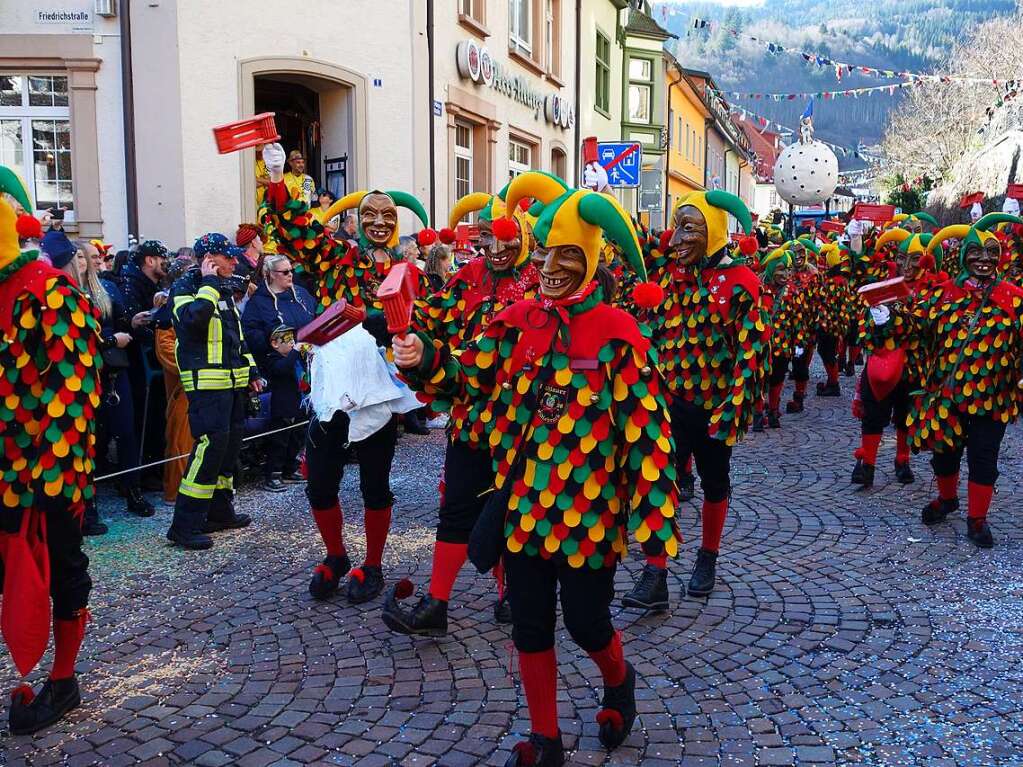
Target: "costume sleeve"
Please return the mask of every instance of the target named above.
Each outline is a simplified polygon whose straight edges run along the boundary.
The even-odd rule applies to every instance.
[[[765,362],[769,352],[769,322],[761,298],[753,295],[743,287],[736,286],[731,305],[734,333],[731,343],[733,360],[731,397],[727,397],[711,414],[708,433],[711,437],[732,445],[746,433],[752,422],[755,405],[766,395],[767,383],[765,372],[768,366]]]
[[[40,319],[46,366],[39,370],[44,389],[39,401],[47,407],[41,413],[38,435],[39,447],[37,464],[32,469],[36,508],[61,508],[74,507],[93,497],[94,427],[100,392],[98,350],[99,320],[87,299],[61,277],[47,280]]]
[[[284,181],[270,183],[259,213],[261,225],[276,240],[281,251],[300,264],[317,280],[334,262],[344,257],[348,251],[346,244],[332,239],[325,231],[322,225],[309,212],[309,208],[302,200],[291,198]]]
[[[158,329],[155,334],[156,343],[155,348],[156,357],[162,368],[168,371],[176,373],[179,371],[175,354],[175,346],[176,338],[174,332],[168,329]]]
[[[435,412],[448,412],[456,400],[468,402],[489,398],[494,389],[497,370],[500,360],[496,330],[493,324],[486,332],[466,345],[464,350],[452,352],[448,346],[436,347],[422,333],[418,333],[424,344],[424,357],[419,367],[413,370],[400,370],[401,376],[412,388],[421,393],[420,399],[431,405]],[[502,346],[509,342],[507,338],[500,341]]]
[[[175,292],[172,296],[172,312],[176,325],[188,332],[199,335],[204,334],[215,311],[220,297],[217,278],[212,275],[203,278],[200,286],[194,294],[181,290]]]
[[[627,529],[648,556],[676,556],[681,538],[674,512],[679,505],[673,441],[663,387],[652,347],[646,351],[633,347],[626,347],[613,376],[613,382],[618,468],[624,478],[625,490],[624,497],[628,506]]]
[[[442,290],[425,296],[417,301],[413,314],[413,328],[436,347],[445,346],[454,347],[453,339],[457,337],[461,321],[461,312],[459,306],[464,282],[454,281],[448,283]]]

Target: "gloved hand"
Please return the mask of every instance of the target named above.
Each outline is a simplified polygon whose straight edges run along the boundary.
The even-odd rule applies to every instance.
[[[583,173],[583,186],[598,192],[602,192],[609,188],[608,175],[603,166],[595,162],[585,165]]]
[[[869,308],[872,319],[877,326],[886,324],[890,319],[891,313],[888,307],[884,305],[878,305]]]
[[[796,346],[794,350],[794,357],[798,359],[802,357],[805,351],[803,347]]]
[[[283,178],[283,171],[286,159],[286,154],[282,146],[278,143],[264,145],[262,152],[262,156],[268,172],[271,182],[280,182]]]

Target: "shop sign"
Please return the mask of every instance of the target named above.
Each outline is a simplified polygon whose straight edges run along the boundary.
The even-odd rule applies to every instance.
[[[545,95],[532,87],[528,77],[514,73],[504,65],[495,61],[488,50],[474,41],[466,40],[458,44],[456,51],[456,64],[461,77],[483,86],[491,87],[515,101],[533,110],[536,119],[544,119],[549,123],[567,130],[575,124],[574,106],[557,93]]]

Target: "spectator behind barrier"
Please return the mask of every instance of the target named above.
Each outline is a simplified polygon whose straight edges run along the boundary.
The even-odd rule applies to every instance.
[[[453,261],[450,247],[443,244],[436,244],[430,249],[424,270],[430,283],[432,292],[436,292],[442,289],[451,275]]]

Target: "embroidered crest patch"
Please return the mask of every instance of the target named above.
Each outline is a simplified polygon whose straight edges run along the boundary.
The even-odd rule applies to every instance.
[[[540,388],[538,400],[538,415],[545,424],[556,424],[563,414],[567,405],[569,391],[565,388],[549,384],[545,384]]]

